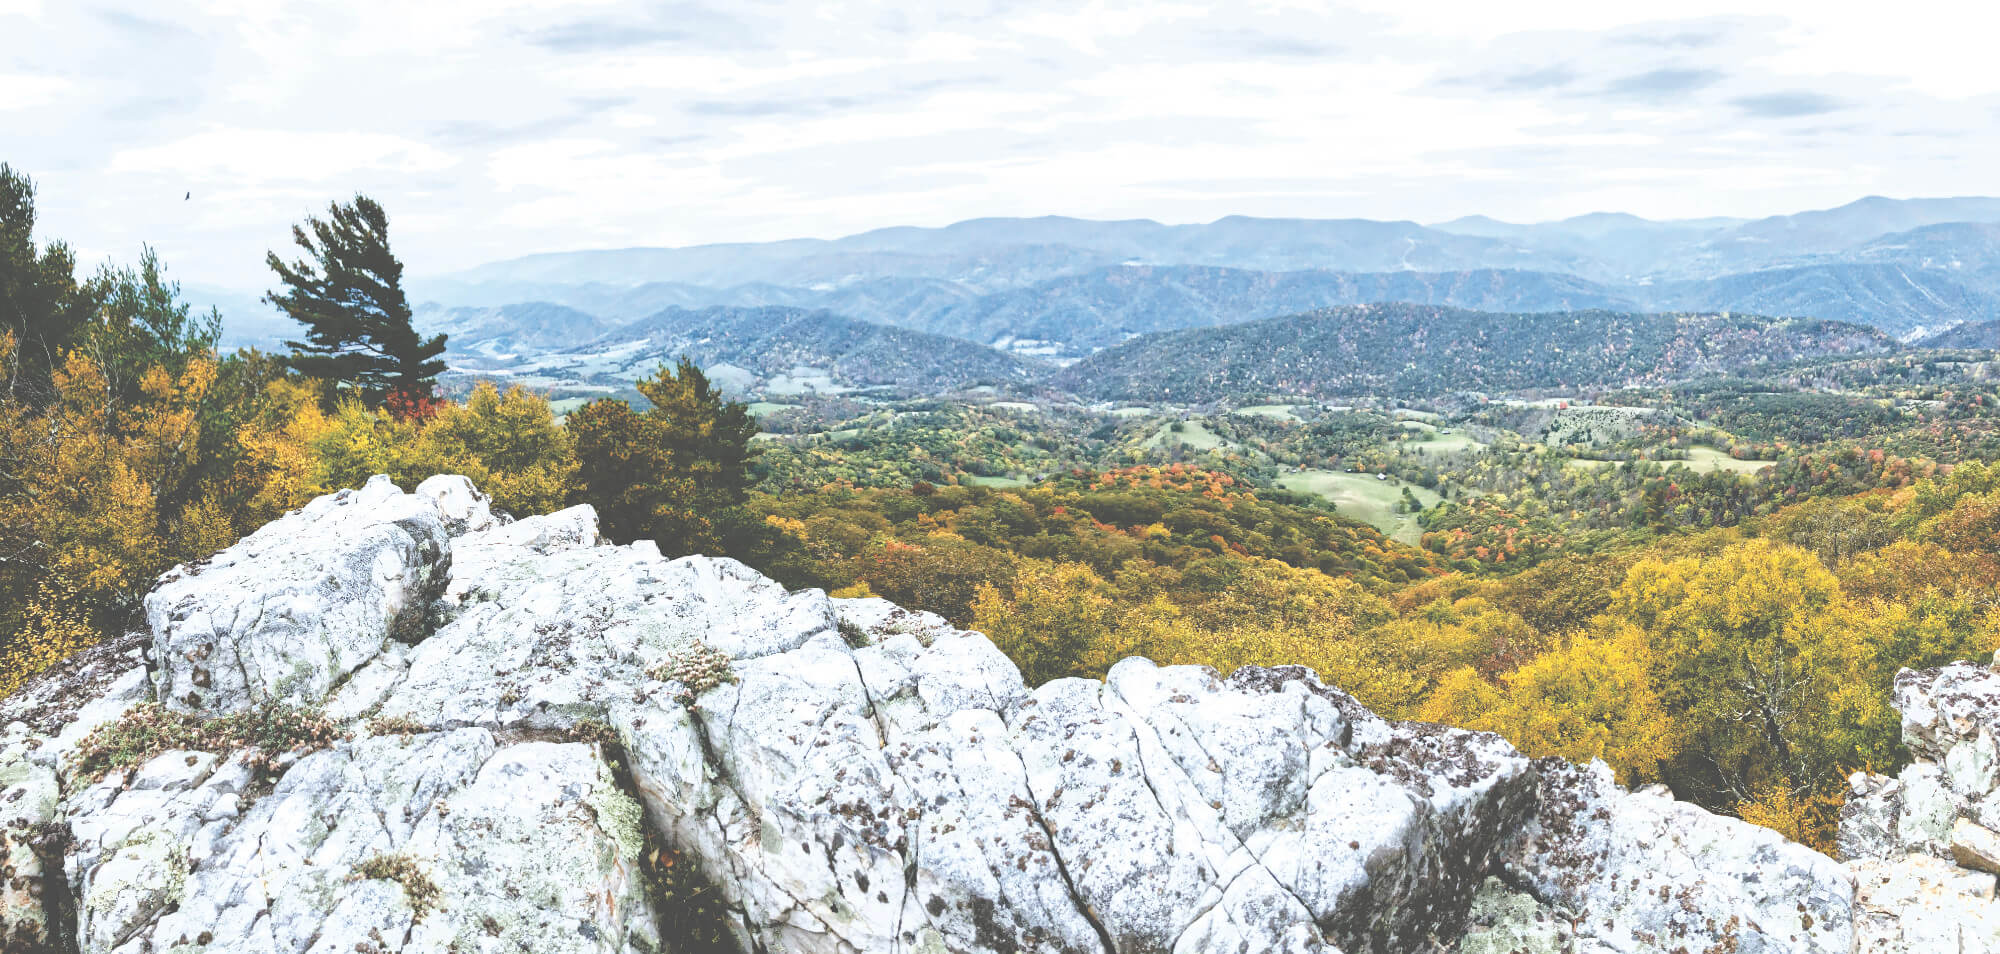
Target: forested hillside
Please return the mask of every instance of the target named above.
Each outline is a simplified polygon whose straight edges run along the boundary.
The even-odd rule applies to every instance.
[[[719,371],[736,391],[787,393],[806,390],[828,393],[879,387],[919,393],[953,392],[982,386],[1027,387],[1047,370],[1036,362],[964,340],[866,322],[826,312],[782,307],[714,307],[698,310],[670,308],[643,319],[610,328],[600,335],[554,342],[544,349],[512,348],[509,343],[540,331],[520,328],[522,318],[539,319],[545,312],[500,316],[508,331],[475,331],[466,350],[455,351],[455,368],[463,374],[498,373],[542,387],[579,391],[623,388],[646,370],[684,355]]]
[[[1330,309],[1222,328],[1185,331],[1141,338],[1078,362],[1053,378],[1058,385],[1101,400],[1199,400],[1203,394],[1282,395],[1328,398],[1350,395],[1430,396],[1460,390],[1501,393],[1653,384],[1809,358],[1890,350],[1894,343],[1880,331],[1837,322],[1714,315],[1643,315],[1596,311],[1532,314],[1495,314],[1446,308],[1391,304]]]
[[[1647,301],[1654,307],[1693,311],[1731,311],[1762,315],[1822,318],[1867,325],[1901,338],[1931,333],[1948,326],[2000,317],[2000,298],[1962,286],[1951,273],[1894,265],[1841,264],[1772,269],[1695,282],[1662,284],[1653,290]]]
[[[1011,339],[1060,343],[1059,353],[1081,356],[1145,333],[1226,325],[1331,306],[1383,302],[1402,302],[1496,311],[1546,311],[1631,307],[1631,303],[1590,283],[1561,274],[1515,271],[1345,273],[1326,271],[1267,272],[1195,266],[1119,266],[982,296],[935,311],[913,310],[897,321],[943,334],[989,342]]]

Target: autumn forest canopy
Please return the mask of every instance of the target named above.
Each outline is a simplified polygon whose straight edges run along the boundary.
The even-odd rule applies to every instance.
[[[92,644],[144,625],[139,601],[161,572],[205,558],[311,498],[386,474],[406,488],[436,473],[462,473],[517,516],[590,503],[613,540],[654,539],[665,553],[734,556],[791,586],[886,598],[989,634],[1032,682],[1101,673],[1126,655],[1216,667],[1306,665],[1382,714],[1494,731],[1532,755],[1606,760],[1626,784],[1662,782],[1683,797],[1825,847],[1850,772],[1905,764],[1889,688],[1898,669],[1989,657],[2000,644],[2000,386],[1989,351],[1893,349],[1845,324],[1593,313],[1562,319],[1390,307],[1137,338],[1047,373],[983,352],[961,362],[1007,389],[952,380],[956,352],[929,339],[792,316],[764,323],[733,314],[701,345],[642,354],[647,366],[612,387],[576,374],[529,388],[457,361],[456,341],[426,324],[405,290],[387,209],[366,195],[335,203],[294,227],[291,248],[271,251],[268,304],[296,322],[296,336],[272,352],[220,348],[222,316],[191,309],[154,252],[88,271],[66,245],[37,231],[33,181],[0,165],[0,696]],[[902,354],[893,388],[780,387],[702,349],[733,344],[798,382],[841,334],[845,355]],[[1358,358],[1417,335],[1423,343],[1395,368]],[[662,317],[681,336],[696,312]]]

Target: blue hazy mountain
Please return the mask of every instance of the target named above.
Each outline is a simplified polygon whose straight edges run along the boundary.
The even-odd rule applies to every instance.
[[[2000,319],[2000,198],[1898,199],[1869,197],[1836,208],[1748,220],[1720,218],[1660,221],[1612,211],[1541,223],[1512,223],[1477,215],[1431,225],[1403,221],[1224,218],[1209,223],[1174,225],[1145,220],[1100,221],[1065,217],[975,219],[946,226],[884,228],[843,238],[543,253],[409,282],[422,315],[453,335],[454,353],[511,353],[585,341],[666,310],[799,308],[1066,361],[1153,332],[1224,325],[1329,307],[1397,301],[1508,313],[1581,310],[1733,312],[1858,322],[1910,341],[1963,324]],[[199,303],[221,305],[230,342],[269,345],[293,329],[251,295],[202,288]],[[566,311],[522,308],[534,302]]]

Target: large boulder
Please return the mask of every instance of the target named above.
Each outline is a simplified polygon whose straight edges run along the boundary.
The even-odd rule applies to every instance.
[[[1586,950],[1592,945],[1615,951],[1751,951],[1832,954],[1850,951],[1853,941],[1854,880],[1850,872],[1834,860],[1766,829],[1720,816],[1662,794],[1627,793],[1600,761],[1582,767],[1550,758],[1540,762],[1536,818],[1512,844],[1499,877],[1537,901]]]
[[[29,950],[50,940],[49,914],[43,900],[53,895],[61,876],[60,866],[52,864],[62,847],[55,825],[59,811],[61,788],[54,768],[34,761],[25,727],[17,722],[0,739],[0,951]]]
[[[273,954],[307,951],[449,951],[468,941],[478,949],[550,952],[647,952],[660,950],[656,914],[640,878],[640,808],[619,787],[593,745],[534,741],[505,744],[483,728],[361,739],[301,758],[266,795],[243,759],[198,752],[168,752],[90,787],[71,799],[72,881],[79,897],[77,930],[81,951],[220,951]]]
[[[315,703],[355,669],[375,658],[391,638],[420,639],[430,599],[442,589],[450,565],[445,517],[434,497],[400,492],[386,477],[377,477],[360,489],[325,496],[272,523],[201,564],[180,567],[164,576],[144,603],[151,631],[158,699],[171,710],[224,714],[271,702]]]
[[[63,867],[70,836],[62,808],[63,768],[69,755],[90,731],[115,720],[151,695],[142,656],[143,637],[135,635],[91,647],[55,671],[39,675],[15,694],[0,700],[0,950],[8,954],[62,950],[73,928],[75,914]]]

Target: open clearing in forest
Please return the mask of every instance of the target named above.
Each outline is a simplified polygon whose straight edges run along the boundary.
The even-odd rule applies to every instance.
[[[1397,423],[1403,428],[1421,433],[1418,439],[1407,442],[1403,445],[1412,450],[1420,449],[1425,453],[1442,453],[1481,449],[1488,446],[1474,438],[1461,428],[1442,428],[1432,423],[1415,420],[1404,420]]]
[[[1270,405],[1254,405],[1237,408],[1232,413],[1245,415],[1265,417],[1282,420],[1297,421],[1301,419],[1293,412],[1300,405],[1286,404],[1274,404]]]
[[[1032,483],[1028,478],[1008,476],[965,475],[960,478],[962,483],[967,485],[994,488],[1013,488],[1026,486]]]
[[[1207,429],[1200,421],[1184,421],[1182,431],[1173,431],[1173,424],[1164,425],[1144,442],[1143,447],[1150,449],[1176,444],[1180,444],[1194,450],[1213,450],[1224,446],[1228,443]]]
[[[1683,462],[1689,469],[1704,474],[1724,470],[1740,474],[1750,474],[1774,465],[1774,461],[1742,460],[1730,457],[1726,452],[1712,447],[1698,446],[1689,449],[1689,459]]]
[[[1752,474],[1774,465],[1775,461],[1761,460],[1743,460],[1730,457],[1726,452],[1712,447],[1698,446],[1689,449],[1689,458],[1682,460],[1659,461],[1662,466],[1669,467],[1680,465],[1696,473],[1703,474],[1725,471],[1740,474]],[[1564,461],[1564,466],[1581,469],[1598,469],[1616,466],[1625,461],[1572,458]]]
[[[1333,503],[1338,513],[1367,523],[1400,542],[1415,545],[1422,534],[1415,513],[1396,513],[1396,505],[1402,500],[1402,490],[1407,487],[1425,509],[1435,505],[1441,500],[1435,492],[1394,479],[1378,480],[1376,475],[1324,470],[1306,470],[1278,478],[1276,484],[1283,489],[1317,495]]]

